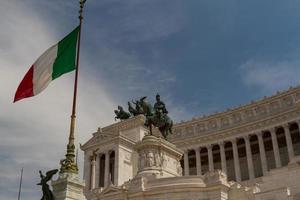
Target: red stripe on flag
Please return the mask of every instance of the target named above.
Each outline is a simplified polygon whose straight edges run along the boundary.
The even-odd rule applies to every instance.
[[[24,98],[25,98],[29,97],[34,96],[33,91],[33,64],[26,74],[18,87],[18,88],[15,94],[14,101],[15,102]]]

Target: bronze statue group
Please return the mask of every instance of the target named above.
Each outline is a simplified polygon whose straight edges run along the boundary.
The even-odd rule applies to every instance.
[[[168,111],[167,111],[165,103],[160,99],[160,95],[158,93],[156,96],[156,102],[153,107],[150,103],[149,104],[146,100],[147,97],[143,97],[138,100],[130,102],[128,102],[128,112],[125,111],[122,106],[118,106],[118,110],[114,111],[116,115],[115,119],[125,120],[133,116],[142,115],[144,115],[146,118],[145,126],[149,127],[150,131],[150,134],[152,134],[152,125],[158,128],[163,136],[166,140],[169,134],[172,134],[172,130],[173,122],[168,115]],[[132,105],[134,103],[135,107]]]

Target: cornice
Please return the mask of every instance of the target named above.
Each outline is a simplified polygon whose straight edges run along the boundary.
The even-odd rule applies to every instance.
[[[184,121],[174,124],[174,129],[178,128],[193,125],[197,123],[204,122],[212,120],[219,118],[226,117],[233,114],[238,113],[249,110],[249,109],[256,112],[257,108],[262,108],[259,106],[263,106],[269,105],[269,109],[274,109],[275,105],[271,104],[273,103],[277,103],[275,102],[280,101],[280,103],[285,103],[286,97],[290,97],[295,101],[300,101],[300,86],[296,86],[298,87],[290,87],[287,91],[279,92],[278,92],[274,95],[269,97],[265,97],[262,99],[255,101],[251,101],[251,103],[240,106],[236,108],[228,109],[226,111],[222,112],[218,112],[214,114],[208,115],[206,117],[206,115],[186,121]],[[252,113],[255,115],[256,113],[257,112]]]
[[[100,146],[103,147],[112,144],[122,144],[126,146],[130,146],[132,147],[135,143],[134,141],[129,138],[122,135],[117,135],[113,137],[111,137],[103,135],[99,134],[101,135],[95,135],[86,143],[80,147],[82,151],[87,151],[91,149],[93,149]]]
[[[290,122],[299,121],[300,119],[300,105],[297,109],[282,113],[278,115],[274,116],[267,117],[258,121],[254,122],[250,122],[230,129],[211,132],[208,134],[196,135],[192,135],[184,134],[180,139],[172,140],[172,142],[178,147],[192,146],[194,145],[198,146],[201,144],[218,143],[218,141],[222,141],[230,139],[230,138],[239,137],[246,134],[252,134],[257,133],[261,131],[266,131],[278,126],[281,126]]]
[[[192,120],[192,121],[175,124],[173,129],[174,134],[170,136],[170,140],[173,142],[184,139],[187,137],[194,137],[202,135],[206,135],[222,131],[228,131],[232,129],[237,129],[250,123],[258,123],[267,119],[276,117],[290,111],[296,110],[300,108],[300,87],[296,87],[298,88],[293,88],[287,91],[271,97],[266,98],[257,102],[232,110],[210,116],[204,118]]]
[[[122,131],[127,131],[125,130],[136,128],[139,126],[144,127],[145,119],[144,115],[139,115],[132,118],[122,121],[116,123],[102,128],[98,128],[97,132],[92,133],[93,137],[84,144],[80,146],[81,150],[85,151],[87,149],[91,146],[95,145],[96,144],[106,143],[110,143],[112,139],[120,137],[121,138],[126,138],[122,136]]]
[[[139,126],[144,126],[145,120],[145,116],[141,115],[139,115],[134,117],[133,117],[123,121],[118,122],[108,126],[102,128],[102,131],[105,132],[115,132],[124,131],[130,129],[135,128]]]

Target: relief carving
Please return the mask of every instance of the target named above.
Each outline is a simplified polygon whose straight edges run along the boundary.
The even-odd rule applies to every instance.
[[[154,157],[153,152],[149,151],[148,151],[146,155],[146,167],[153,167],[155,163],[154,161]]]
[[[131,153],[127,152],[124,152],[124,159],[129,162],[131,161]]]
[[[295,94],[295,99],[296,101],[300,100],[300,92],[299,92]]]
[[[278,101],[274,101],[276,102],[271,102],[269,105],[269,107],[271,111],[275,111],[279,109],[280,106]]]
[[[229,125],[229,119],[227,118],[222,118],[221,121],[221,126],[224,127]]]
[[[176,129],[175,130],[175,134],[179,136],[179,138],[182,134],[182,129],[180,128]]]
[[[255,110],[258,115],[262,115],[267,113],[267,110],[265,106],[263,105],[259,105],[261,106],[257,106],[255,109]]]
[[[241,114],[239,113],[234,113],[232,116],[233,121],[234,123],[238,123],[242,121]]]
[[[176,165],[177,173],[180,175],[182,175],[182,168],[179,160],[177,160]]]
[[[141,170],[145,168],[146,167],[160,167],[162,164],[163,160],[162,155],[159,155],[159,152],[157,150],[153,149],[149,150],[150,149],[142,151],[139,154],[139,170]]]
[[[217,127],[217,123],[214,119],[212,122],[211,120],[208,124],[209,129],[216,129]]]
[[[161,159],[159,154],[157,152],[155,155],[155,166],[160,167],[161,165]]]
[[[189,135],[193,135],[194,130],[193,126],[189,126],[184,129],[186,129],[186,133]]]
[[[254,113],[252,109],[247,110],[245,111],[245,115],[247,119],[254,117]]]
[[[201,132],[205,131],[205,126],[202,122],[201,124],[196,125],[196,131],[200,133]]]
[[[285,106],[291,106],[293,104],[293,100],[292,96],[288,96],[282,99],[282,104]]]

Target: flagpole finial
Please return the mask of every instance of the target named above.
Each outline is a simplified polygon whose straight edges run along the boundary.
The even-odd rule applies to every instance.
[[[86,1],[87,0],[79,0],[80,7],[79,14],[79,19],[82,20],[83,18],[83,14],[82,16],[83,12],[84,5]]]

